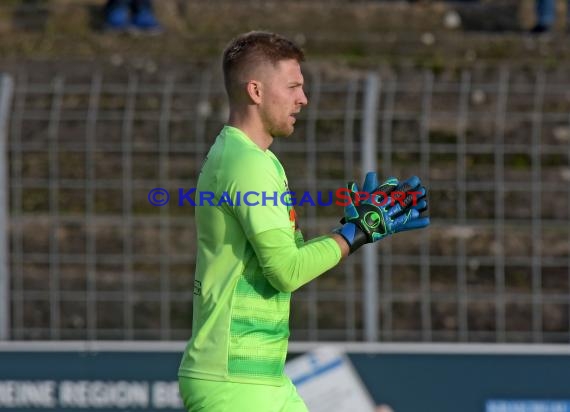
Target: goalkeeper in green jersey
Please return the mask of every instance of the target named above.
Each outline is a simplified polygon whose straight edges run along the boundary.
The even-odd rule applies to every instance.
[[[187,410],[193,412],[283,412],[307,411],[306,406],[283,371],[288,346],[290,297],[292,292],[330,269],[359,247],[399,231],[427,227],[430,219],[421,215],[426,206],[425,191],[417,177],[401,183],[392,178],[379,186],[375,173],[368,173],[361,192],[355,184],[349,184],[350,199],[345,207],[342,227],[335,232],[305,242],[296,224],[295,214],[290,202],[273,202],[273,195],[289,192],[286,174],[279,160],[269,149],[274,139],[292,135],[297,114],[308,102],[303,90],[304,81],[300,66],[304,58],[303,52],[292,42],[274,33],[252,32],[236,37],[223,53],[223,73],[230,106],[229,121],[217,137],[207,156],[198,180],[197,191],[214,193],[213,206],[196,207],[197,255],[194,289],[192,336],[187,345],[179,369],[180,392]],[[415,203],[409,197],[398,203],[378,201],[394,190],[416,190]],[[231,202],[247,192],[255,192],[262,195],[249,201]],[[231,201],[219,201],[223,193]],[[265,194],[269,202],[260,202]]]

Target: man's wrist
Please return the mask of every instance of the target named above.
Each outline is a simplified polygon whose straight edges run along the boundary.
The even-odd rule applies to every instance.
[[[369,243],[370,243],[368,237],[364,231],[354,223],[345,223],[344,225],[336,229],[334,232],[341,236],[349,246],[349,254],[351,254],[363,245]]]
[[[349,255],[350,251],[350,247],[348,243],[344,237],[339,234],[335,233],[331,233],[330,237],[335,240],[339,247],[341,254],[341,259],[346,257]]]

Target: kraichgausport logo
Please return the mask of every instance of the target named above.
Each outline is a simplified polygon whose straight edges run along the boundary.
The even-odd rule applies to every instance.
[[[333,191],[319,191],[315,194],[307,191],[299,192],[290,191],[282,192],[237,191],[231,195],[227,192],[217,193],[209,191],[199,191],[195,188],[178,188],[174,197],[178,207],[189,206],[193,207],[206,206],[276,206],[280,205],[287,206],[329,206],[333,205],[345,207],[351,203],[358,205],[362,202],[368,201],[379,207],[398,204],[403,206],[410,201],[405,199],[411,198],[411,205],[417,205],[418,197],[423,194],[419,191],[393,191],[388,194],[380,190],[370,193],[362,191],[354,192],[354,197],[351,201],[351,192],[346,188],[340,188]],[[154,188],[148,192],[148,200],[151,205],[159,207],[167,205],[171,199],[171,195],[169,191],[163,188]]]

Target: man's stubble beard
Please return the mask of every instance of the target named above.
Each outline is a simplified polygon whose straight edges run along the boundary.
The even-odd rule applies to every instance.
[[[292,135],[294,131],[294,126],[285,125],[281,127],[272,128],[274,129],[270,131],[271,136],[275,138],[284,138],[288,137]]]

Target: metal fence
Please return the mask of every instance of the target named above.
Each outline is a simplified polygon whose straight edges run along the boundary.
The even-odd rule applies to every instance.
[[[420,175],[429,188],[432,224],[428,230],[398,235],[368,249],[368,267],[361,252],[293,295],[291,329],[293,340],[467,341],[514,342],[569,342],[570,336],[570,99],[567,82],[554,73],[503,67],[440,73],[419,70],[381,71],[371,74],[306,67],[306,89],[310,103],[299,120],[294,137],[276,142],[272,149],[283,160],[292,190],[333,190],[362,173],[363,154],[371,154],[363,137],[375,130],[376,155],[366,161],[377,162],[381,176]],[[14,90],[7,131],[9,215],[9,284],[9,321],[10,339],[186,339],[190,336],[193,273],[195,258],[193,208],[173,205],[157,208],[147,203],[148,190],[158,186],[174,191],[194,187],[201,162],[228,113],[217,71],[192,67],[176,71],[102,71],[83,76],[61,68],[52,76],[36,70],[14,72]],[[300,223],[306,238],[327,232],[338,223],[341,207],[299,207]]]

